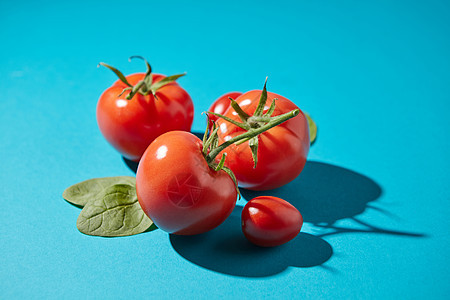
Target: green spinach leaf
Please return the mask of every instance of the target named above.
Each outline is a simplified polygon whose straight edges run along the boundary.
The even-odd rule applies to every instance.
[[[93,200],[88,202],[82,210],[77,221],[77,227],[80,232],[89,235],[109,237],[124,236],[137,234],[145,231],[154,223],[146,215],[141,208],[137,198],[135,186],[128,184],[116,184],[106,188],[99,196]]]
[[[127,176],[118,176],[114,177],[97,178],[84,181],[71,186],[64,191],[62,197],[67,201],[75,205],[80,206],[85,206],[89,200],[94,199],[102,192],[107,188],[115,184],[129,184],[135,186],[136,181],[135,177]]]
[[[307,119],[309,127],[310,135],[310,142],[311,146],[315,141],[317,136],[317,126],[313,119],[308,115],[310,114],[304,113]]]

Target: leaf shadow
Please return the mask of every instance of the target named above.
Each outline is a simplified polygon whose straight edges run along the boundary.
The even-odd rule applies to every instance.
[[[66,200],[66,199],[63,198],[64,201],[69,204],[73,206],[74,207],[78,208],[79,209],[83,209],[84,206],[83,205],[79,205]]]
[[[186,259],[202,267],[216,272],[235,276],[252,277],[262,277],[275,275],[283,271],[290,266],[306,268],[321,265],[331,257],[333,252],[331,245],[324,240],[313,235],[301,232],[296,238],[285,244],[277,247],[267,248],[256,246],[247,241],[241,230],[240,215],[243,207],[236,206],[229,218],[217,228],[201,235],[191,236],[170,235],[169,239],[174,250],[180,255]]]
[[[159,229],[153,222],[152,225],[143,232],[144,233],[150,232],[155,230]]]

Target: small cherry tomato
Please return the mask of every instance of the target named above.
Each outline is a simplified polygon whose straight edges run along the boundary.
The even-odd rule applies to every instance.
[[[117,70],[103,63],[101,64],[118,72],[123,77],[103,92],[98,101],[97,108],[97,121],[101,132],[108,142],[127,159],[137,162],[151,142],[160,135],[168,131],[179,130],[190,131],[193,120],[193,103],[189,94],[174,81],[179,75],[167,77],[159,74],[153,74],[149,65],[147,73],[137,73],[126,77]]]
[[[224,114],[226,110],[230,107],[230,100],[229,98],[235,99],[241,95],[243,93],[239,92],[230,92],[221,96],[216,100],[214,102],[210,107],[208,111],[209,112],[213,112],[219,114]],[[210,114],[209,116],[210,126],[212,126],[212,122],[217,120],[218,118],[217,116]]]
[[[230,175],[223,170],[215,171],[207,162],[202,151],[203,142],[191,133],[180,131],[173,131],[164,134],[155,139],[146,150],[139,164],[136,176],[136,184],[138,200],[142,208],[158,227],[166,232],[183,235],[190,235],[202,233],[211,230],[223,222],[232,212],[236,202],[237,196],[236,186]]]
[[[248,202],[243,209],[241,218],[242,222],[242,231],[247,239],[254,244],[264,247],[271,247],[283,244],[291,240],[297,236],[300,231],[303,224],[303,219],[300,213],[294,206],[283,199],[271,196],[261,196],[253,199]]]

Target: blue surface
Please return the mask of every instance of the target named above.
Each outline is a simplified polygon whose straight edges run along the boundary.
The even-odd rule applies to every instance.
[[[409,298],[446,299],[450,296],[449,230],[450,226],[449,160],[450,104],[450,5],[448,1],[277,1],[273,3],[230,1],[225,3],[170,1],[100,2],[0,1],[0,91],[0,153],[2,205],[0,212],[0,299],[45,298],[162,298],[185,297],[215,298],[228,297],[325,299],[348,298],[402,299]],[[205,121],[202,114],[216,97],[228,91],[245,91],[262,87],[264,77],[269,76],[268,89],[287,97],[313,116],[319,127],[318,140],[311,149],[305,171],[292,184],[268,193],[285,197],[298,207],[306,221],[301,234],[289,244],[273,249],[259,249],[245,242],[239,230],[239,213],[244,199],[225,223],[210,233],[195,237],[172,237],[159,230],[124,238],[100,238],[83,235],[75,228],[79,210],[61,199],[61,192],[70,185],[89,178],[134,174],[101,135],[96,125],[95,110],[97,98],[115,79],[114,73],[95,67],[101,60],[116,66],[126,73],[141,71],[144,66],[140,61],[128,63],[127,58],[135,53],[148,57],[155,72],[166,74],[189,73],[178,81],[192,96],[196,110],[193,131],[203,132]],[[258,193],[243,192],[247,199]]]

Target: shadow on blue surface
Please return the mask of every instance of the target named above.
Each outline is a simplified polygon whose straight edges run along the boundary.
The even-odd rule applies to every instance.
[[[122,159],[129,169],[135,173],[137,172],[138,164],[139,163],[130,160],[122,156]]]
[[[374,201],[382,195],[382,188],[374,181],[366,176],[345,168],[321,162],[308,161],[300,175],[290,183],[280,188],[268,191],[253,191],[241,189],[242,195],[248,200],[258,196],[267,195],[283,198],[295,206],[302,214],[304,221],[311,223],[321,232],[317,235],[301,233],[293,240],[281,246],[270,248],[264,248],[256,246],[247,241],[241,231],[240,218],[242,207],[236,207],[228,219],[217,228],[207,233],[195,236],[184,236],[170,235],[170,241],[176,252],[186,259],[200,266],[217,272],[236,276],[255,277],[273,276],[283,271],[288,267],[310,267],[322,265],[333,255],[332,246],[321,237],[343,233],[374,233],[416,237],[423,237],[423,234],[384,229],[366,223],[356,218],[368,208],[376,209],[387,214],[388,212],[370,205]],[[337,220],[348,219],[353,221],[357,226],[365,228],[347,228],[335,225]],[[124,162],[132,171],[136,172],[138,164],[123,158]],[[197,137],[202,138],[203,133],[193,132]]]
[[[253,191],[241,189],[242,195],[248,200],[258,196],[267,195],[279,197],[293,204],[301,213],[305,222],[309,222],[315,224],[333,224],[338,220],[352,217],[362,213],[368,207],[368,203],[373,201],[380,197],[382,190],[378,184],[368,177],[345,168],[325,163],[312,161],[308,161],[305,166],[303,171],[294,181],[280,188],[268,191]]]
[[[318,235],[300,233],[295,239],[284,245],[272,248],[263,248],[255,246],[246,240],[241,231],[240,218],[242,207],[236,207],[230,217],[219,227],[207,233],[196,236],[182,236],[170,235],[170,241],[174,249],[184,258],[202,267],[221,273],[238,276],[255,277],[271,276],[281,272],[290,266],[297,267],[307,267],[318,266],[326,262],[333,254],[332,246],[321,238],[325,236],[343,233],[373,233],[415,237],[424,237],[420,234],[379,228],[359,220],[355,217],[369,208],[377,209],[369,204],[374,201],[383,193],[381,187],[371,179],[363,175],[344,168],[321,162],[308,161],[301,175],[292,182],[278,189],[258,192],[241,189],[242,195],[248,200],[258,196],[265,195],[277,196],[288,201],[298,208],[302,214],[305,222],[312,223],[317,229],[326,231]],[[356,225],[363,228],[348,228],[337,226],[333,223],[342,219],[353,220]]]
[[[236,276],[255,277],[261,277],[274,275],[284,271],[288,266],[301,267],[311,267],[321,265],[331,257],[333,252],[332,247],[324,240],[313,235],[301,233],[293,240],[281,246],[270,248],[264,248],[256,246],[247,241],[241,231],[240,216],[243,207],[237,206],[227,220],[214,230],[197,236],[186,236],[170,235],[170,241],[174,249],[184,258],[200,266],[217,272]]]
[[[253,191],[241,189],[242,195],[248,200],[258,196],[267,195],[279,197],[288,201],[296,207],[301,213],[305,222],[311,223],[319,229],[326,229],[330,231],[316,236],[321,237],[342,233],[373,233],[415,237],[426,237],[424,234],[385,229],[380,228],[357,219],[356,216],[362,213],[368,208],[377,210],[389,216],[389,212],[371,205],[382,193],[381,187],[374,181],[368,177],[345,168],[321,162],[308,161],[302,173],[292,182],[280,188],[268,191]],[[342,219],[348,219],[353,221],[355,225],[364,228],[348,228],[334,225],[335,222]]]

